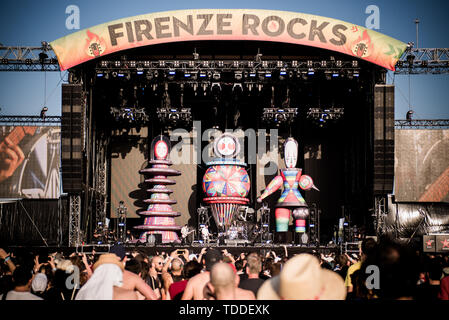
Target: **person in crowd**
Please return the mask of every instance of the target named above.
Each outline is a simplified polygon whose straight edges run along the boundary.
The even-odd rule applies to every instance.
[[[123,288],[123,278],[124,266],[117,255],[111,253],[101,255],[97,262],[95,264],[93,268],[94,271],[92,276],[80,290],[76,296],[76,300],[137,300],[137,296],[136,291]]]
[[[445,277],[441,279],[440,284],[440,290],[438,294],[438,299],[443,300],[449,300],[449,276],[445,276]]]
[[[377,244],[375,240],[371,238],[364,239],[361,243],[359,250],[360,250],[361,260],[349,267],[347,273],[345,281],[345,285],[347,288],[347,292],[352,292],[353,288],[353,286],[351,278],[352,273],[361,268],[363,262],[372,256],[375,255],[376,250],[376,246]]]
[[[31,286],[33,278],[32,270],[24,266],[19,265],[15,269],[12,276],[13,281],[14,285],[14,289],[10,291],[5,295],[3,295],[0,299],[5,300],[44,300],[36,295],[31,293]]]
[[[235,261],[235,264],[234,264],[237,271],[237,275],[241,276],[242,275],[244,274],[244,261],[239,259]]]
[[[183,294],[189,280],[198,274],[202,271],[202,265],[195,260],[191,260],[184,265],[183,272],[183,280],[174,282],[170,285],[169,289],[169,293],[172,300],[180,300]]]
[[[123,270],[122,283],[122,288],[128,290],[136,291],[137,296],[139,299],[156,300],[159,298],[155,292],[152,289],[139,275],[127,270]],[[119,245],[114,245],[116,246],[111,247],[110,252],[114,254],[118,257],[124,267],[126,263],[127,258],[126,256],[126,252],[123,246]]]
[[[220,262],[213,265],[210,274],[210,281],[206,285],[204,289],[206,297],[211,300],[255,300],[255,296],[252,291],[238,288],[239,278],[232,264],[223,262]]]
[[[247,258],[246,272],[248,276],[247,280],[240,281],[239,288],[252,291],[256,297],[257,296],[257,292],[262,284],[264,283],[264,280],[260,279],[259,275],[262,270],[262,264],[261,257],[256,253],[250,253]]]
[[[293,257],[286,262],[279,275],[265,281],[258,291],[257,300],[344,300],[346,297],[346,291],[344,282],[339,275],[332,271],[320,267],[319,260],[314,256],[310,254],[300,254]]]
[[[442,266],[438,258],[433,258],[428,261],[426,273],[426,278],[428,280],[424,283],[417,287],[416,294],[416,299],[418,300],[433,301],[437,300],[440,291],[440,287],[442,274]]]
[[[163,287],[162,271],[164,263],[164,259],[163,256],[157,255],[152,257],[148,274],[148,278],[146,281],[147,283],[157,296],[159,300],[160,299],[164,300],[166,299],[165,295],[165,291]]]
[[[185,254],[185,251],[174,250],[170,255],[163,267],[162,272],[162,278],[163,282],[164,290],[166,294],[166,300],[170,300],[169,288],[174,282],[178,282],[184,280],[183,273],[184,262],[177,256],[180,254]],[[187,252],[187,260],[188,258],[188,250]]]
[[[280,274],[282,268],[282,264],[279,262],[278,262],[270,265],[269,274],[270,274],[270,278],[273,277],[274,277]]]
[[[204,294],[203,290],[205,286],[210,280],[210,271],[215,263],[221,262],[223,258],[221,252],[216,249],[212,248],[207,251],[202,260],[204,268],[203,272],[195,276],[189,280],[182,296],[182,300],[204,300]]]
[[[341,254],[337,256],[336,261],[336,265],[333,271],[338,273],[343,279],[346,279],[347,271],[348,273],[349,264],[349,260],[347,256],[343,254]]]
[[[43,298],[45,301],[45,295],[48,285],[48,281],[47,277],[45,273],[40,273],[40,272],[34,275],[31,285],[32,293],[39,297]]]

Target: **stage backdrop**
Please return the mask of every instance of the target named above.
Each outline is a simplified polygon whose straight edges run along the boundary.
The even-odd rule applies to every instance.
[[[136,213],[143,210],[146,206],[143,200],[147,194],[144,188],[144,179],[143,175],[139,174],[139,170],[145,168],[147,165],[148,141],[147,142],[148,132],[147,128],[142,128],[138,133],[134,128],[127,134],[119,133],[112,137],[111,146],[111,218],[117,218],[117,209],[120,201],[123,201],[128,210],[127,218],[136,218],[141,217]]]
[[[147,191],[151,186],[144,182],[146,176],[139,174],[139,170],[148,167],[148,146],[151,142],[152,138],[148,138],[148,132],[147,128],[142,128],[139,133],[133,128],[128,135],[119,134],[113,137],[112,145],[111,166],[111,217],[116,219],[119,202],[123,200],[125,205],[128,209],[128,218],[140,218],[137,212],[145,210],[149,206],[142,201],[151,197]],[[168,177],[175,180],[177,184],[167,186],[174,191],[169,197],[178,203],[172,206],[174,210],[183,213],[180,217],[175,218],[176,225],[184,225],[193,217],[192,226],[196,217],[196,188],[197,170],[196,165],[179,161],[169,167],[178,170],[182,173],[180,176]],[[193,143],[186,149],[193,158]],[[174,141],[171,145],[175,146],[178,142]],[[190,133],[187,139],[190,141],[191,137]],[[178,150],[173,149],[172,154]]]
[[[392,70],[406,48],[407,44],[375,31],[347,22],[330,18],[301,13],[271,10],[245,9],[193,9],[152,13],[116,20],[88,28],[71,34],[56,40],[50,43],[57,56],[61,70],[65,70],[87,61],[116,52],[137,47],[171,42],[209,40],[248,40],[282,42],[316,47],[339,52],[371,62]]]
[[[449,202],[449,130],[395,130],[395,195],[396,201],[405,202]]]
[[[34,198],[55,199],[60,197],[60,127],[2,126],[0,128],[0,198]]]

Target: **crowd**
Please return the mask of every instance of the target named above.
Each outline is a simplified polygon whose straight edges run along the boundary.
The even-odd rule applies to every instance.
[[[359,255],[328,253],[300,254],[289,256],[286,246],[283,254],[277,256],[274,251],[261,252],[243,252],[237,256],[217,248],[203,248],[199,254],[192,254],[186,249],[177,249],[170,253],[161,252],[151,257],[136,249],[128,253],[123,246],[112,246],[109,253],[72,254],[65,256],[61,253],[44,254],[40,252],[30,252],[23,248],[8,252],[0,248],[0,300],[46,300],[50,301],[73,300],[235,300],[273,300],[278,299],[301,300],[366,300],[370,299],[389,300],[409,299],[418,300],[449,300],[449,256],[424,254],[387,239],[379,241],[369,238],[361,242]]]

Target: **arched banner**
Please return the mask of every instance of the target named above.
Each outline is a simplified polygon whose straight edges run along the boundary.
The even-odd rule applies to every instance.
[[[396,63],[406,48],[407,44],[375,31],[343,21],[314,15],[292,12],[269,10],[243,9],[194,9],[151,13],[117,20],[88,28],[71,34],[56,40],[50,43],[58,58],[61,70],[65,70],[90,60],[116,52],[132,48],[170,42],[209,40],[252,40],[290,43],[321,48],[339,52],[365,60],[393,71]]]

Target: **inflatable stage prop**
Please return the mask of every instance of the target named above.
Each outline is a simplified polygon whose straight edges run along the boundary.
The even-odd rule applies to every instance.
[[[203,199],[205,203],[210,204],[213,217],[219,230],[227,232],[233,221],[235,215],[238,211],[240,206],[248,203],[250,201],[246,198],[250,189],[250,182],[248,174],[245,168],[247,163],[241,162],[235,158],[240,151],[240,145],[237,138],[233,135],[228,133],[224,133],[214,141],[214,153],[217,158],[207,164],[208,168],[204,174],[202,186],[207,197]]]
[[[181,213],[173,211],[171,205],[176,204],[176,200],[169,199],[169,194],[173,192],[166,186],[175,184],[175,181],[166,177],[169,176],[176,176],[182,173],[177,170],[169,168],[173,163],[169,160],[170,148],[170,143],[167,137],[159,136],[153,140],[151,148],[151,159],[149,162],[153,167],[140,170],[141,174],[151,176],[151,178],[145,180],[145,182],[152,184],[153,188],[146,190],[152,194],[150,198],[143,201],[149,204],[148,209],[138,213],[145,217],[144,224],[134,228],[145,231],[141,235],[139,240],[142,242],[147,242],[147,238],[151,235],[158,234],[162,234],[162,243],[180,242],[177,233],[182,227],[175,225],[174,217],[180,216]]]
[[[306,230],[306,219],[309,214],[308,206],[298,189],[298,187],[304,190],[314,189],[319,191],[314,184],[312,178],[306,175],[302,175],[302,169],[296,168],[298,149],[298,144],[296,140],[290,137],[284,144],[284,161],[287,169],[280,169],[280,175],[276,176],[268,185],[263,193],[257,200],[260,203],[264,199],[279,189],[283,185],[284,189],[276,205],[275,215],[277,232],[287,232],[290,215],[292,213],[295,220],[295,231],[298,233],[304,233]]]

